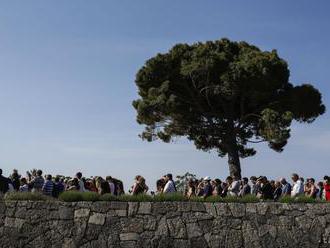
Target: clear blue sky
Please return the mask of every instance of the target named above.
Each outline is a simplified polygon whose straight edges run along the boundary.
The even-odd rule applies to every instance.
[[[19,1],[1,1],[0,12],[0,165],[6,175],[15,167],[22,173],[31,168],[41,168],[47,173],[73,175],[77,170],[86,175],[112,175],[123,179],[127,186],[136,174],[143,174],[152,187],[155,179],[165,173],[181,174],[187,171],[193,172],[200,176],[225,177],[228,173],[226,158],[219,158],[215,155],[198,151],[182,138],[173,144],[147,143],[140,140],[137,135],[143,129],[135,121],[135,113],[130,103],[138,96],[134,82],[135,74],[147,59],[159,52],[164,52],[176,43],[211,40],[226,37],[233,40],[245,40],[267,50],[276,48],[281,56],[288,61],[291,71],[291,82],[298,84],[311,81],[322,92],[325,104],[330,108],[330,78],[329,73],[330,43],[330,2],[326,0],[316,2],[307,0],[295,1],[231,1],[191,0],[169,1],[146,0],[142,1],[123,0],[119,1],[100,0],[96,1],[64,0],[49,1],[43,0]],[[318,179],[326,173],[330,174],[330,118],[328,113],[311,125],[294,125],[291,138],[284,152],[279,154],[268,149],[266,145],[259,145],[257,156],[242,161],[243,174],[247,176],[263,174],[275,178],[288,175],[295,171],[306,177],[313,176]]]

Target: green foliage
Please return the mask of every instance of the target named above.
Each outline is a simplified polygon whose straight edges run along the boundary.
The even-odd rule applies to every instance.
[[[84,193],[76,191],[66,191],[64,192],[59,195],[59,199],[62,201],[69,202],[74,202],[83,201],[83,196],[82,196]]]
[[[279,201],[282,203],[326,203],[326,201],[305,196],[292,197],[288,196],[283,196],[285,197],[281,197]]]
[[[54,199],[40,193],[24,192],[11,192],[13,193],[9,193],[5,194],[4,199],[4,200],[21,201],[50,201]]]
[[[133,202],[149,202],[153,200],[152,196],[144,194],[140,194],[136,195],[121,195],[116,198],[120,201]]]
[[[185,174],[181,176],[179,175],[176,176],[175,185],[178,192],[185,193],[188,181],[191,180],[197,180],[196,175],[192,174],[188,172],[185,173]]]
[[[186,201],[189,199],[182,194],[180,193],[172,193],[170,194],[162,194],[156,195],[153,197],[153,201],[158,202],[167,202],[182,201]]]
[[[99,197],[100,200],[103,201],[118,201],[118,198],[115,196],[109,193],[105,194],[104,194]]]
[[[99,201],[100,195],[94,192],[83,192],[81,193],[82,197],[82,201]]]
[[[325,112],[320,92],[311,85],[294,86],[289,80],[289,70],[286,61],[280,58],[275,50],[270,52],[262,51],[258,48],[245,42],[233,42],[227,39],[191,44],[177,44],[166,53],[157,55],[147,61],[137,74],[135,80],[140,98],[134,101],[133,105],[137,112],[137,122],[146,126],[141,138],[150,141],[157,139],[168,142],[179,136],[184,136],[193,141],[197,149],[205,151],[216,150],[221,157],[228,154],[231,173],[240,176],[240,168],[239,157],[243,158],[254,155],[256,151],[247,144],[253,143],[267,142],[269,147],[279,152],[283,150],[290,136],[290,126],[293,120],[310,123]]]

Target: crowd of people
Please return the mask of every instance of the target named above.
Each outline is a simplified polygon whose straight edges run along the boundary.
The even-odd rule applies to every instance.
[[[193,178],[188,178],[184,189],[180,189],[180,192],[189,198],[194,197],[199,197],[206,198],[212,196],[216,196],[225,197],[229,196],[236,197],[243,197],[247,195],[254,195],[261,199],[278,201],[283,196],[297,197],[302,196],[330,201],[330,176],[324,176],[323,181],[316,183],[315,178],[310,178],[304,179],[295,173],[291,175],[292,184],[284,178],[277,180],[269,180],[264,176],[257,177],[253,176],[248,179],[246,176],[241,179],[229,176],[223,181],[206,177],[198,180]],[[4,177],[0,168],[0,193],[4,194],[8,192],[39,192],[48,196],[57,197],[64,191],[95,192],[102,195],[107,193],[117,196],[125,193],[123,182],[120,180],[107,175],[105,178],[100,177],[84,178],[80,171],[72,178],[60,176],[53,177],[50,174],[44,175],[41,170],[34,170],[27,172],[24,178],[15,169],[9,177]],[[177,186],[173,179],[172,173],[165,175],[156,182],[156,192],[151,191],[151,195],[158,194],[168,194],[177,192]],[[143,176],[139,175],[135,177],[135,182],[128,192],[133,195],[143,194],[147,194],[149,189]]]
[[[210,176],[199,180],[189,180],[185,193],[187,197],[198,196],[203,197],[216,196],[227,197],[225,196],[242,197],[248,195],[254,195],[261,199],[268,200],[272,200],[276,201],[285,196],[293,197],[304,196],[316,199],[320,199],[330,201],[330,177],[324,176],[323,181],[316,183],[314,178],[310,178],[304,179],[295,173],[291,175],[292,185],[284,178],[277,180],[269,180],[264,176],[256,177],[251,175],[250,179],[244,177],[240,179],[234,177],[228,176],[224,182],[219,179],[211,180]]]

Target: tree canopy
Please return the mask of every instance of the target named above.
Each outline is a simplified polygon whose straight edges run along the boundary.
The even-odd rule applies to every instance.
[[[287,62],[278,56],[277,51],[262,51],[257,47],[244,42],[234,42],[227,39],[223,39],[214,41],[200,42],[190,45],[186,44],[177,44],[166,53],[157,55],[146,62],[136,75],[136,83],[140,98],[134,101],[133,105],[137,112],[137,122],[146,126],[140,137],[151,142],[157,138],[169,143],[174,137],[184,136],[193,141],[197,149],[207,151],[216,150],[220,157],[228,155],[230,174],[241,178],[240,159],[253,155],[257,152],[249,144],[254,143],[267,142],[269,147],[281,153],[290,136],[290,126],[293,120],[300,122],[310,123],[325,112],[325,107],[322,103],[321,93],[310,84],[296,86],[289,82],[290,73]]]

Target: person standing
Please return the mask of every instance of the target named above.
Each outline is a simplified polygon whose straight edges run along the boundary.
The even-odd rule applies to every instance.
[[[166,181],[165,187],[164,188],[163,193],[167,194],[168,193],[175,193],[177,191],[175,185],[175,184],[173,180],[172,174],[168,173],[170,174],[167,174],[165,179]]]
[[[211,182],[211,178],[208,176],[206,177],[205,177],[203,181],[204,181],[203,194],[202,196],[204,199],[212,195],[212,186],[210,182]]]
[[[41,170],[37,170],[36,172],[36,176],[34,177],[30,183],[30,187],[32,188],[32,192],[41,192],[45,181],[43,177],[42,176],[42,172]]]
[[[82,174],[83,173],[79,172],[76,174],[76,178],[78,179],[79,186],[79,190],[80,192],[84,192],[86,191],[85,186],[85,185],[84,181],[82,177]]]
[[[238,196],[240,189],[240,184],[238,180],[234,177],[234,178],[230,176],[228,176],[226,180],[226,181],[228,185],[227,194],[231,196]]]
[[[325,179],[324,185],[325,199],[326,201],[330,201],[330,177],[326,176]]]
[[[0,169],[0,193],[4,194],[9,190],[8,179],[4,177],[3,177],[2,173],[2,169]]]
[[[287,182],[285,178],[281,178],[280,183],[281,181],[282,189],[282,196],[289,196],[291,195],[291,191],[292,189],[291,184]]]
[[[275,189],[273,195],[273,197],[274,201],[280,200],[279,199],[282,195],[282,186],[280,181],[276,181],[275,184]]]
[[[243,177],[241,182],[242,182],[241,188],[239,194],[239,196],[243,197],[243,196],[251,194],[251,188],[249,184],[248,183],[248,179],[247,177]]]
[[[291,179],[292,177],[292,181],[294,182],[291,193],[291,197],[296,197],[300,195],[304,194],[304,186],[302,180],[300,179],[298,174],[294,173],[293,172]]]
[[[54,184],[52,180],[52,176],[47,174],[46,179],[42,188],[43,195],[44,194],[48,196],[52,196],[53,194]]]

